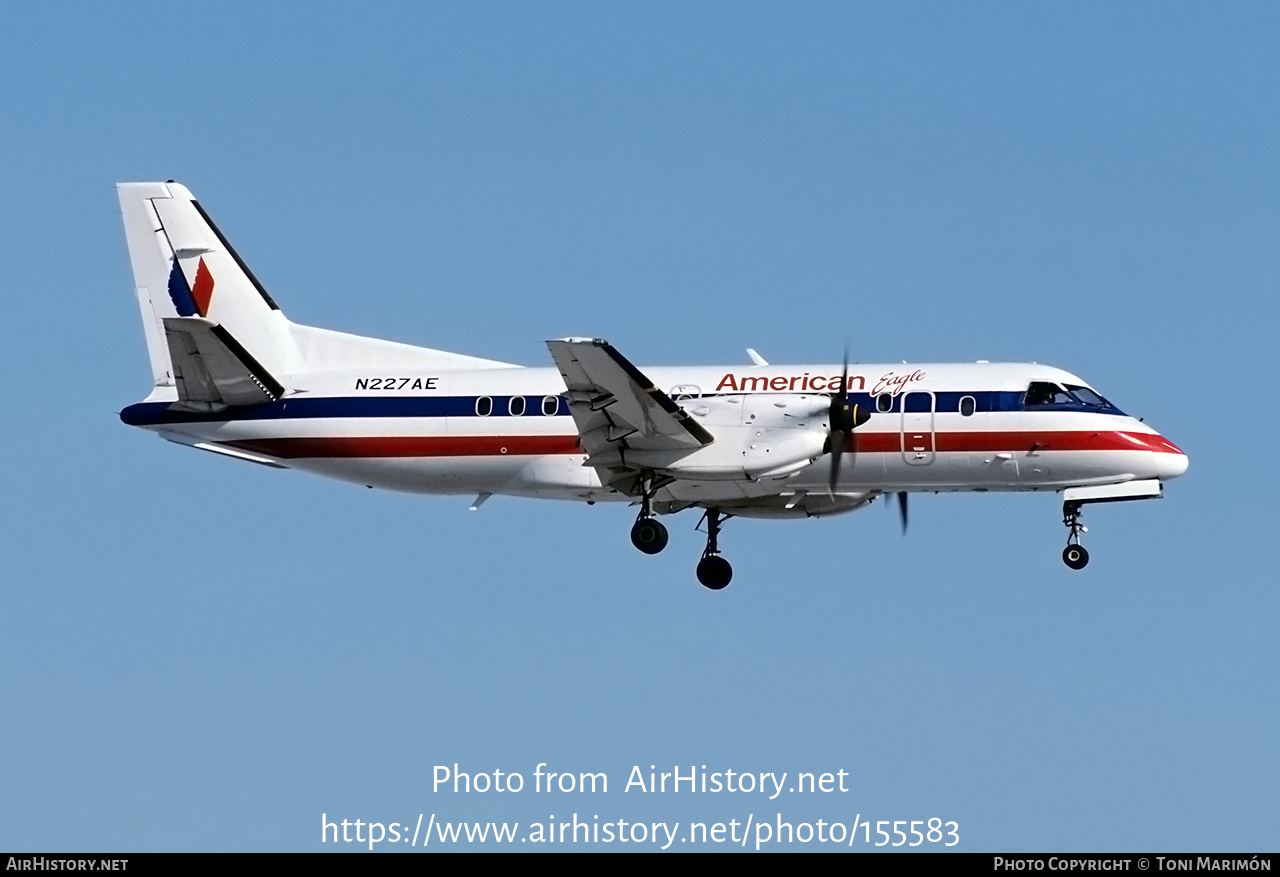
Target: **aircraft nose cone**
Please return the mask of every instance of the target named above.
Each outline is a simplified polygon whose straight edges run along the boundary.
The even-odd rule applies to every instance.
[[[1187,470],[1189,465],[1189,458],[1176,445],[1160,436],[1158,443],[1161,447],[1156,453],[1158,479],[1167,480],[1183,475]]]
[[[1158,477],[1162,480],[1167,480],[1178,477],[1187,471],[1189,464],[1189,458],[1184,454],[1163,453],[1158,455]]]

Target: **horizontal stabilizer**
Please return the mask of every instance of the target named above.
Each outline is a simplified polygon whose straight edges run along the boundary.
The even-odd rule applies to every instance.
[[[203,412],[219,411],[227,407],[250,405],[274,401],[284,395],[285,389],[221,324],[199,317],[165,317],[163,323],[179,398],[174,407],[180,410]]]
[[[171,442],[239,460],[255,463],[277,469],[288,469],[288,465],[277,459],[252,453],[225,445],[211,442],[200,441],[192,437],[173,432],[160,432],[161,436]]]

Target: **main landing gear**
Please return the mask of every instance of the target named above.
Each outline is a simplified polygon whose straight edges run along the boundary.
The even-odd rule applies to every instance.
[[[704,515],[707,525],[707,546],[696,568],[697,577],[700,583],[711,590],[720,590],[727,586],[732,578],[732,568],[729,562],[719,555],[718,538],[721,522],[721,513],[715,509],[708,509]]]
[[[631,539],[634,545],[638,550],[651,555],[659,553],[666,547],[668,540],[668,533],[666,527],[658,520],[649,516],[641,515],[631,529]]]
[[[1069,529],[1068,543],[1062,554],[1063,562],[1074,571],[1082,569],[1088,564],[1089,556],[1087,551],[1080,543],[1080,535],[1088,530],[1081,524],[1081,502],[1064,502],[1063,509],[1063,522]]]
[[[732,566],[719,554],[718,537],[724,516],[717,510],[709,508],[704,515],[707,526],[707,545],[695,571],[699,582],[709,589],[720,590],[726,587],[732,579]],[[631,540],[634,546],[643,553],[654,555],[662,551],[668,543],[668,532],[666,527],[652,515],[652,491],[646,490],[642,497],[641,510],[631,530]]]
[[[659,553],[666,547],[668,540],[668,533],[666,527],[652,515],[651,506],[651,494],[646,492],[642,500],[642,508],[631,530],[631,539],[634,545],[638,550],[651,555]]]

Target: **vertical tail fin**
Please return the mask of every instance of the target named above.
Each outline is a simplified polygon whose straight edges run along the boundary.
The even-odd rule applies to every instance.
[[[304,375],[362,368],[428,368],[434,370],[498,368],[511,364],[290,323],[186,187],[173,183],[119,183],[118,191],[157,398],[176,395],[178,408],[194,411],[217,411],[227,407],[273,401],[297,388]]]
[[[223,357],[220,349],[212,356],[194,347],[189,339],[210,334],[199,327],[220,327],[219,337],[230,337],[239,357],[253,364],[248,370],[267,376],[292,371],[297,357],[288,321],[256,278],[185,187],[172,183],[119,183],[118,192],[155,386],[174,386],[184,402],[188,398],[183,384],[221,383],[227,367],[212,365],[214,358]],[[219,400],[200,397],[197,401],[215,403]],[[246,404],[225,397],[226,404]]]

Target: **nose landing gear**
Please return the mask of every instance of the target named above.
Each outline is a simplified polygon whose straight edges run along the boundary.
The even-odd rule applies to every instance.
[[[1074,571],[1082,569],[1088,564],[1089,556],[1087,551],[1080,543],[1080,535],[1088,530],[1081,522],[1081,502],[1064,502],[1063,509],[1063,522],[1069,529],[1068,543],[1062,554],[1063,562]]]
[[[707,524],[707,546],[696,568],[697,577],[700,583],[711,590],[721,590],[729,584],[732,578],[732,568],[729,562],[719,555],[718,538],[721,522],[721,513],[715,509],[708,509],[703,517]]]

